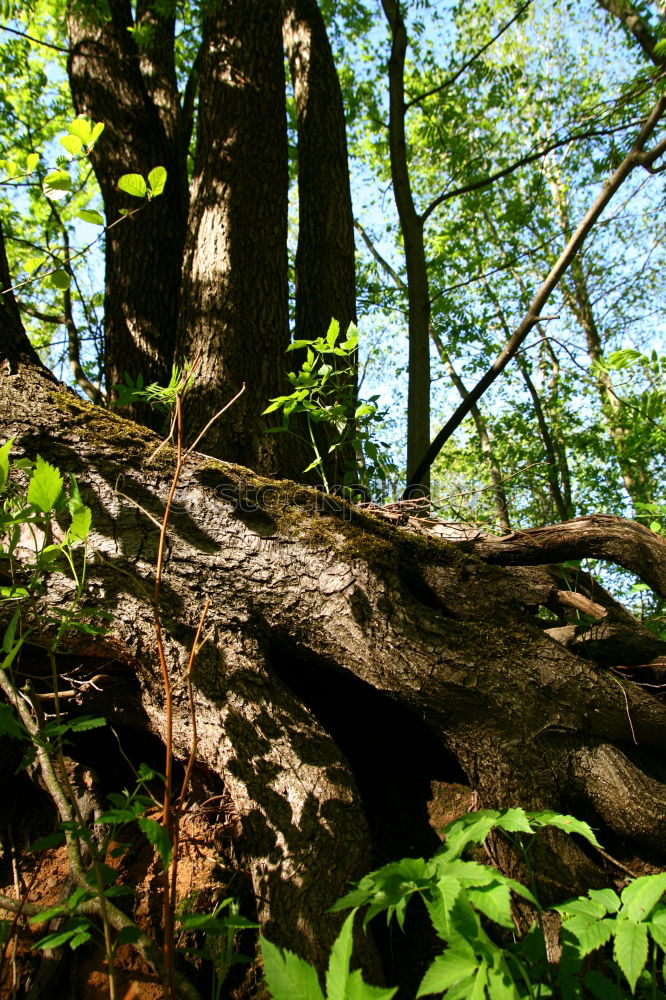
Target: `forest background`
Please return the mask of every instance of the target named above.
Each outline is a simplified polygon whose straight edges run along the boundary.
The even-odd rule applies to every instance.
[[[404,71],[407,168],[413,209],[422,220],[429,311],[431,420],[425,402],[412,402],[428,440],[501,349],[653,98],[654,69],[633,28],[595,2],[534,3],[406,4],[407,60]],[[644,504],[662,503],[664,433],[660,417],[663,383],[663,182],[643,171],[632,176],[601,219],[511,366],[440,453],[433,467],[433,492],[443,516],[503,530],[548,523],[598,509],[645,518]],[[404,240],[393,192],[389,142],[389,23],[379,4],[323,3],[345,105],[356,234],[361,396],[378,396],[377,440],[388,442],[389,477],[373,489],[386,499],[399,496],[405,473],[409,302]],[[98,210],[102,203],[87,161],[81,163],[74,194],[53,190],[43,199],[44,178],[63,151],[54,139],[74,113],[67,75],[64,4],[24,4],[19,20],[6,16],[1,52],[3,79],[2,150],[7,162],[22,162],[37,149],[45,154],[31,177],[4,177],[1,208],[12,274],[35,279],[58,254],[67,258],[99,235],[79,217],[81,209]],[[66,290],[60,273],[21,286],[21,306],[27,330],[49,364],[97,401],[112,387],[104,385],[102,238],[88,254],[73,260]],[[183,92],[199,42],[196,6],[183,5],[176,35],[176,64]],[[644,32],[652,35],[652,59],[659,63],[660,12],[644,3],[633,8]],[[296,160],[291,168],[291,311],[298,213]],[[138,22],[130,29],[139,47],[150,44],[151,24]],[[287,96],[292,156],[296,149],[296,114],[293,95]],[[602,367],[609,354],[623,369],[612,373]],[[627,347],[637,355],[612,356]]]

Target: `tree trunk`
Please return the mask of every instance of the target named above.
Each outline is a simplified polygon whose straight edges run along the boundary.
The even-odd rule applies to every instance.
[[[170,376],[176,342],[179,289],[188,201],[186,159],[190,130],[181,117],[173,60],[173,20],[150,14],[154,30],[152,45],[140,53],[129,30],[134,25],[128,0],[109,0],[111,18],[106,20],[72,2],[68,15],[70,51],[68,70],[75,111],[105,124],[105,132],[90,155],[104,200],[107,227],[105,289],[106,388],[114,399],[113,386],[141,373],[146,383],[167,383]],[[136,209],[140,202],[118,189],[117,182],[124,173],[146,174],[156,166],[165,166],[168,176],[165,192],[132,217],[115,225],[122,209]],[[156,426],[156,413],[143,406],[131,410],[135,416]],[[139,20],[144,22],[149,15],[145,10]]]
[[[315,0],[283,0],[284,27],[283,32],[294,91],[298,134],[298,173],[299,219],[295,282],[296,307],[295,339],[312,339],[325,335],[332,318],[338,319],[343,332],[356,318],[353,218],[347,154],[346,126],[340,86],[322,15]]]
[[[417,537],[304,487],[262,479],[240,468],[193,454],[186,467],[169,533],[170,558],[163,588],[162,612],[173,683],[181,677],[205,596],[210,599],[209,640],[199,655],[193,676],[198,730],[197,767],[221,777],[238,815],[237,846],[254,884],[258,912],[269,937],[322,966],[339,922],[325,910],[377,859],[378,839],[392,824],[378,821],[372,798],[384,787],[392,818],[413,837],[428,794],[415,776],[430,763],[412,756],[413,772],[400,787],[415,811],[404,815],[396,805],[395,773],[374,756],[366,735],[394,702],[406,714],[385,727],[394,743],[413,725],[426,730],[442,760],[455,758],[483,806],[563,809],[583,813],[635,844],[663,853],[657,821],[665,797],[657,766],[666,735],[666,707],[647,689],[609,674],[602,661],[581,658],[547,634],[536,612],[554,608],[563,623],[572,609],[572,594],[555,570],[519,567],[590,555],[618,562],[638,573],[661,595],[666,595],[666,542],[644,527],[612,517],[579,519],[553,528],[452,544],[435,537]],[[89,593],[94,603],[114,613],[114,672],[153,732],[162,732],[164,707],[146,586],[153,574],[158,533],[152,520],[164,509],[174,454],[165,448],[151,461],[158,438],[150,432],[80,400],[19,360],[0,380],[0,415],[18,454],[41,455],[76,477],[93,513],[95,559],[89,567]],[[547,903],[605,880],[602,871],[569,839],[546,841],[538,858],[538,878]],[[173,708],[177,752],[186,758],[191,735],[187,699],[177,697]],[[584,589],[574,600],[612,625],[615,604]],[[16,353],[16,333],[2,339],[3,355]],[[621,623],[642,642],[638,624],[626,614]],[[666,644],[654,638],[653,656],[663,656]],[[107,693],[117,714],[122,699]]]
[[[404,242],[408,292],[409,355],[408,368],[407,447],[407,482],[410,495],[428,492],[430,487],[430,463],[415,479],[415,472],[427,452],[430,441],[430,299],[424,236],[424,219],[418,214],[413,200],[407,155],[405,128],[406,107],[404,89],[404,73],[407,44],[407,33],[398,0],[381,0],[385,15],[391,31],[392,43],[388,67],[389,83],[389,143],[393,189]]]
[[[286,436],[266,436],[262,413],[270,398],[284,391],[285,351],[288,345],[287,200],[288,184],[286,119],[280,0],[257,4],[249,0],[232,0],[210,6],[204,19],[197,147],[183,276],[179,347],[184,357],[200,360],[197,388],[187,406],[188,424],[193,430],[202,427],[245,383],[245,392],[223,423],[215,424],[202,443],[203,450],[269,473],[290,471]],[[300,462],[290,470],[295,476],[302,467]]]

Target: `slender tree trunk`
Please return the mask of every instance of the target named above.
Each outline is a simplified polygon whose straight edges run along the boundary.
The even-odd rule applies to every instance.
[[[294,340],[309,340],[324,336],[332,319],[338,320],[342,334],[356,320],[354,227],[349,174],[345,118],[341,90],[322,14],[315,0],[282,0],[284,44],[289,63],[296,111],[298,151],[298,239],[295,264],[295,319]],[[355,465],[357,456],[351,446],[329,454],[329,447],[333,442],[330,425],[321,424],[314,428],[329,484],[343,484],[346,470]],[[355,411],[356,358],[334,358],[330,363],[352,371],[349,381],[352,385],[351,414]],[[295,351],[290,368],[300,365],[305,357],[305,351]],[[292,418],[292,424],[306,437],[308,431]]]
[[[315,0],[282,0],[284,20],[283,34],[294,90],[298,135],[298,169],[299,221],[295,279],[296,307],[295,339],[312,339],[324,335],[332,318],[338,319],[343,332],[356,318],[353,219],[347,152],[346,128],[341,91],[322,15]]]
[[[139,214],[108,230],[106,238],[105,313],[106,360],[105,373],[107,391],[113,399],[113,385],[125,381],[125,373],[163,384],[170,376],[176,340],[179,286],[187,210],[186,152],[189,135],[181,129],[173,56],[173,20],[149,15],[154,28],[154,48],[139,53],[129,29],[133,23],[128,0],[109,0],[110,19],[102,19],[76,2],[70,4],[68,15],[70,50],[68,70],[75,110],[105,124],[105,130],[91,156],[103,197],[108,226],[119,219],[121,209],[136,208],[139,202],[117,189],[118,178],[125,173],[147,174],[155,166],[165,166],[168,176],[164,195],[147,204]],[[143,408],[132,410],[137,417],[154,423],[155,413]]]
[[[290,462],[286,436],[267,436],[261,415],[270,398],[284,392],[285,351],[288,345],[287,200],[288,186],[287,148],[281,6],[279,0],[269,0],[259,5],[250,0],[226,0],[209,6],[204,20],[197,146],[183,275],[179,349],[189,360],[199,359],[198,385],[187,406],[187,422],[194,434],[245,384],[245,393],[223,423],[215,424],[202,443],[203,450],[269,473],[298,474],[303,464]]]
[[[382,0],[382,6],[393,37],[388,69],[390,114],[389,123],[389,142],[393,190],[401,226],[405,252],[408,292],[409,357],[407,433],[407,483],[413,488],[428,491],[430,479],[429,467],[425,469],[415,482],[413,474],[426,453],[430,440],[430,300],[425,248],[423,218],[418,214],[413,200],[406,149],[405,120],[404,71],[407,46],[407,34],[399,3],[395,0]]]

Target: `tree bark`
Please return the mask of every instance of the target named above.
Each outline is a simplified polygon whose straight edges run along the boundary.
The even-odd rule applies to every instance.
[[[261,414],[270,399],[284,391],[285,351],[288,345],[287,199],[288,187],[287,147],[281,7],[278,0],[257,5],[249,0],[230,0],[210,6],[204,19],[197,145],[183,277],[179,349],[189,360],[200,359],[197,387],[187,405],[188,426],[194,431],[203,426],[245,383],[246,391],[224,422],[215,424],[202,443],[203,450],[269,473],[298,474],[303,463],[290,461],[294,450],[284,435],[267,436]]]
[[[314,0],[282,0],[284,20],[283,33],[294,91],[298,136],[298,189],[299,221],[295,281],[295,339],[313,339],[324,335],[332,318],[338,319],[343,332],[356,320],[353,218],[347,154],[346,128],[341,90],[321,11]]]
[[[70,5],[67,19],[70,45],[68,72],[75,110],[105,124],[105,131],[90,156],[104,201],[107,227],[119,220],[121,209],[136,209],[138,201],[119,190],[116,183],[125,172],[146,175],[156,166],[165,166],[168,176],[164,195],[151,201],[136,215],[107,230],[105,288],[106,388],[110,398],[114,398],[113,386],[141,373],[146,384],[169,381],[176,343],[179,289],[188,202],[186,162],[189,133],[182,127],[173,60],[173,20],[150,14],[154,30],[154,43],[140,53],[129,30],[134,25],[129,0],[109,0],[110,19],[105,20],[75,2]],[[155,425],[162,419],[143,405],[130,410],[134,416]],[[140,23],[149,17],[144,5]]]

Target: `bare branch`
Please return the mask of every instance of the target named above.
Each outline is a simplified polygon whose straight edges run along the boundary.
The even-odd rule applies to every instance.
[[[410,100],[405,105],[405,111],[424,100],[442,91],[455,83],[460,76],[518,20],[534,0],[527,0],[517,11],[514,16],[499,29],[493,37],[467,60],[449,77],[437,86]]]

